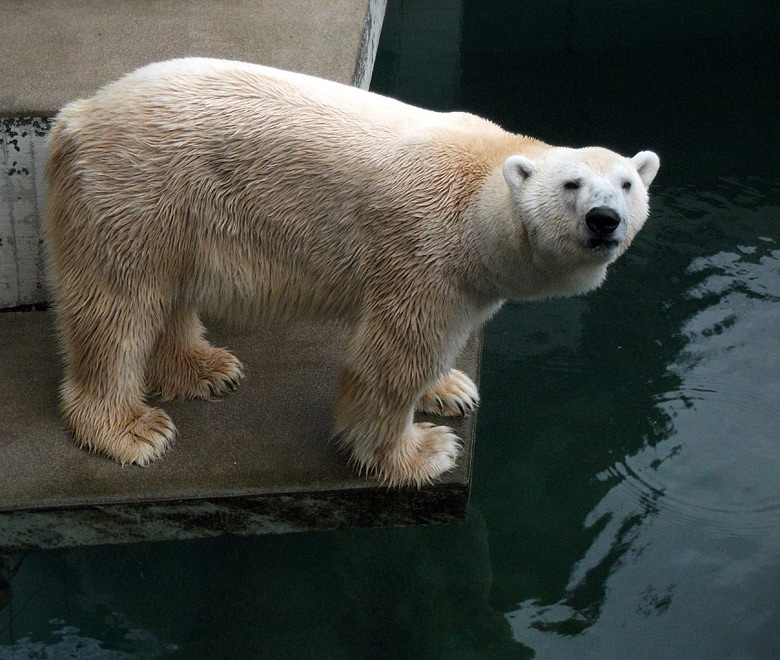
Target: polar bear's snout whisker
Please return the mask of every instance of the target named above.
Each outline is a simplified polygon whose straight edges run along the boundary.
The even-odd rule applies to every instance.
[[[599,206],[590,210],[586,215],[586,225],[593,233],[601,237],[611,236],[619,226],[622,220],[620,215],[614,208],[607,206]]]

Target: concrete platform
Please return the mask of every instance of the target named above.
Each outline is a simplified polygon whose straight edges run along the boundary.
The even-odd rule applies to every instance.
[[[242,336],[215,331],[210,339],[235,351],[245,364],[247,376],[239,391],[217,403],[195,401],[163,403],[180,430],[180,440],[164,459],[147,468],[124,467],[77,449],[61,427],[56,403],[60,366],[48,312],[0,312],[0,536],[0,556],[25,548],[184,538],[232,533],[244,534],[373,525],[442,522],[464,519],[468,498],[474,419],[455,426],[466,447],[457,469],[432,488],[389,489],[355,474],[328,438],[343,329],[310,325],[263,329]],[[40,210],[45,194],[42,169],[48,120],[66,101],[91,95],[102,85],[147,62],[187,55],[233,58],[300,71],[364,87],[368,87],[384,11],[384,0],[331,0],[327,2],[166,0],[150,3],[139,0],[30,0],[6,5],[0,24],[0,51],[6,75],[0,78],[0,117],[5,184],[0,187],[0,308],[43,303],[46,299],[41,263]],[[473,337],[459,366],[478,381],[481,337]]]
[[[453,521],[464,518],[467,503],[474,418],[453,425],[467,445],[458,467],[438,485],[419,489],[389,489],[352,472],[334,443],[329,443],[329,428],[344,330],[338,326],[304,325],[271,328],[244,335],[213,333],[209,339],[234,351],[245,363],[247,376],[237,391],[219,402],[183,401],[161,403],[179,427],[180,437],[168,455],[146,468],[121,465],[78,449],[62,429],[57,411],[57,389],[60,373],[50,312],[0,313],[0,420],[0,550],[150,539],[182,538],[231,532],[242,534],[330,528],[343,526]],[[476,376],[480,351],[478,336],[466,349],[459,367]]]

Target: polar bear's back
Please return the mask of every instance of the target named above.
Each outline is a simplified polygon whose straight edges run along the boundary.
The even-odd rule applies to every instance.
[[[78,254],[88,268],[97,263],[109,279],[121,283],[186,281],[192,296],[206,299],[208,306],[235,309],[245,300],[269,308],[279,306],[271,299],[282,291],[297,306],[324,307],[340,316],[348,313],[375,269],[413,269],[414,254],[433,251],[447,256],[455,252],[458,233],[447,230],[489,171],[526,142],[477,117],[460,113],[445,114],[419,109],[388,98],[318,78],[235,62],[194,58],[149,65],[100,90],[94,97],[67,105],[59,115],[50,139],[50,209],[47,232],[56,254]],[[340,292],[331,299],[323,299],[321,292]]]
[[[103,88],[92,98],[71,103],[63,109],[57,119],[57,126],[81,140],[81,147],[87,147],[90,137],[129,142],[134,139],[156,148],[181,146],[222,149],[231,146],[221,140],[256,140],[259,146],[278,140],[289,144],[297,138],[311,142],[313,151],[319,145],[339,146],[340,156],[361,154],[365,150],[377,154],[377,145],[387,140],[397,141],[400,135],[416,127],[453,123],[449,116],[421,109],[349,86],[306,75],[246,63],[200,58],[187,58],[153,64],[138,70]]]

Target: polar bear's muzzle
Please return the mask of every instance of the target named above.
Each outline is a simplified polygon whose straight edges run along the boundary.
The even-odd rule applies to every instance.
[[[588,236],[587,243],[589,248],[597,252],[608,251],[617,247],[622,240],[624,232],[620,230],[622,223],[621,215],[613,208],[609,206],[597,206],[588,211],[585,218],[585,223],[588,230]]]

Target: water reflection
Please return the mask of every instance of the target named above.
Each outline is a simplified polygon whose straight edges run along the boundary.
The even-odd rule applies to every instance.
[[[508,622],[488,601],[493,579],[485,521],[476,511],[465,525],[356,530],[234,539],[204,539],[173,543],[145,543],[31,553],[23,562],[16,585],[35,584],[31,590],[16,593],[18,605],[7,645],[0,640],[0,660],[36,658],[168,658],[226,660],[249,658],[338,660],[355,659],[396,660],[400,658],[526,660],[534,654],[513,640]],[[30,592],[40,590],[34,601]]]
[[[112,650],[105,648],[104,641],[83,635],[78,627],[65,625],[65,621],[56,619],[48,622],[52,629],[46,641],[35,640],[28,636],[18,639],[13,646],[0,646],[0,660],[31,660],[41,658],[56,660],[63,659],[94,660],[152,660],[169,656],[178,649],[172,644],[167,645],[163,644],[149,632],[139,629],[129,630],[124,637],[124,646],[132,646],[133,651]]]
[[[535,463],[536,478],[526,480],[524,471],[513,490],[534,510],[515,521],[516,537],[542,547],[494,557],[502,573],[494,596],[503,607],[516,639],[534,649],[539,657],[605,657],[610,646],[622,657],[634,647],[634,658],[649,655],[641,636],[653,635],[653,657],[714,657],[729,657],[728,648],[758,658],[780,652],[777,630],[780,587],[780,407],[780,352],[776,351],[780,310],[780,246],[771,236],[780,236],[780,194],[775,186],[755,179],[746,184],[723,179],[715,191],[674,190],[660,196],[657,207],[658,231],[651,231],[635,257],[580,314],[576,346],[544,345],[523,365],[525,381],[505,394],[516,398],[526,418],[519,461]],[[723,248],[707,256],[692,256],[693,235],[713,224]],[[544,390],[565,373],[560,356],[569,353],[569,376],[556,399]],[[544,327],[524,336],[522,316],[529,309],[512,309],[518,336],[543,338]],[[628,322],[616,310],[631,294],[623,286],[638,287]],[[661,226],[675,219],[689,224],[672,242]],[[564,482],[571,495],[556,494],[547,481]],[[510,373],[500,368],[490,376],[505,386]],[[679,649],[679,628],[690,637],[690,649]],[[547,589],[531,581],[534,573],[547,576]],[[566,432],[586,446],[574,451]],[[632,276],[635,266],[647,270],[645,279]],[[481,503],[495,513],[496,507],[481,493]],[[632,354],[628,365],[621,362],[621,350]],[[668,266],[678,277],[662,279]],[[529,594],[510,607],[509,598]],[[541,458],[544,450],[561,464]],[[565,300],[558,309],[574,312]],[[655,341],[659,327],[664,341]],[[505,479],[498,488],[512,488]]]

